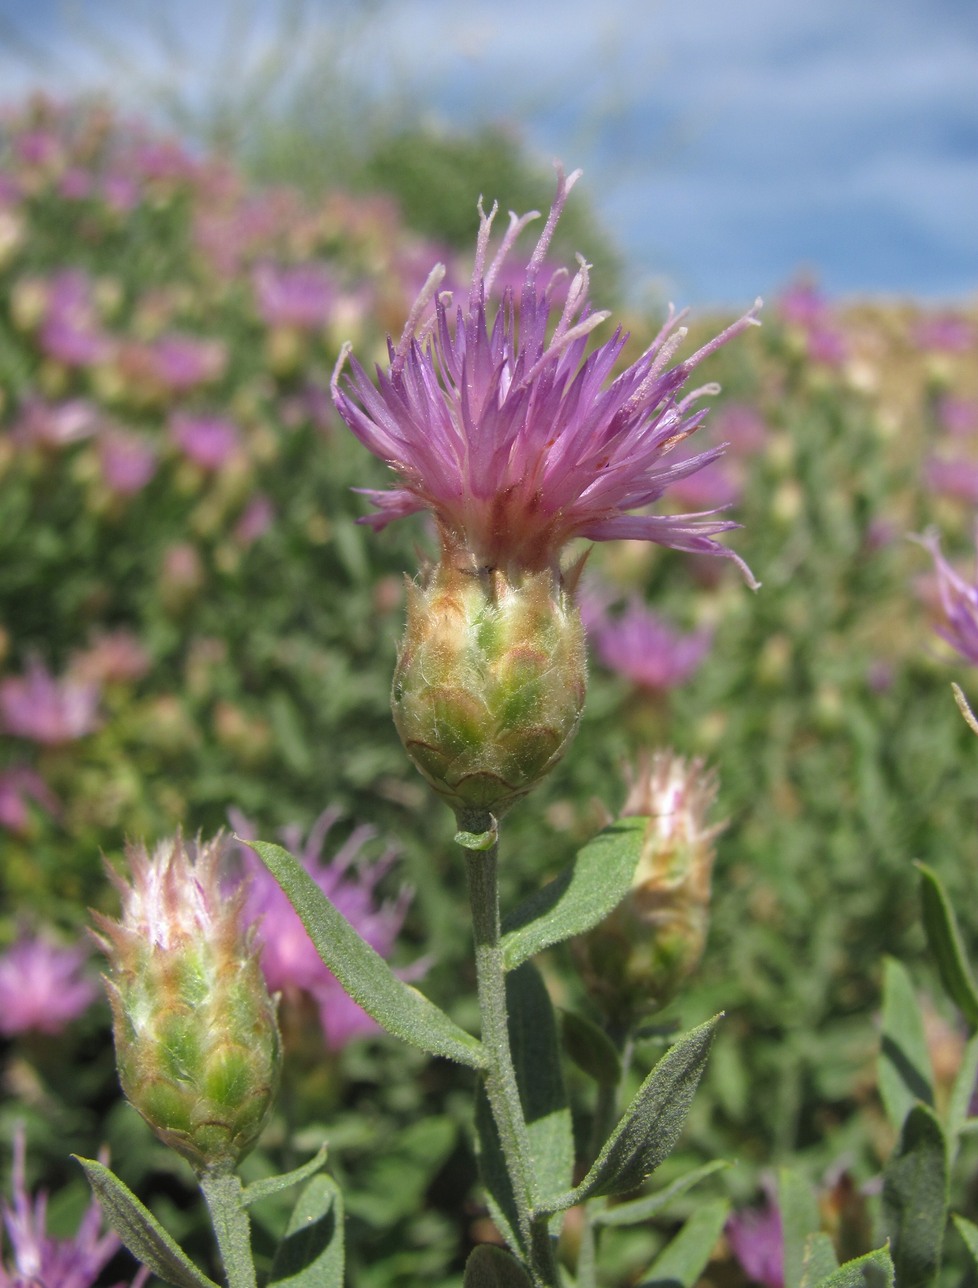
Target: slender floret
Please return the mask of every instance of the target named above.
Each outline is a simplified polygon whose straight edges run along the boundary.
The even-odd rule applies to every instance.
[[[928,532],[920,540],[933,557],[941,605],[945,621],[936,630],[967,662],[978,665],[978,582],[969,583],[945,560],[941,552],[939,536],[933,532]]]
[[[751,585],[754,579],[738,557],[712,538],[735,525],[714,513],[667,515],[646,513],[676,481],[690,476],[723,452],[716,447],[691,456],[675,451],[704,421],[699,397],[716,392],[714,384],[684,392],[692,371],[705,357],[755,322],[760,303],[685,361],[669,366],[687,332],[673,312],[645,353],[616,377],[614,373],[628,338],[620,329],[588,355],[589,336],[610,314],[590,309],[588,266],[583,259],[557,307],[558,274],[542,285],[540,277],[553,234],[579,170],[567,177],[558,169],[557,193],[542,233],[528,261],[519,297],[508,287],[494,315],[488,301],[520,233],[537,214],[510,215],[510,225],[491,259],[489,243],[496,208],[481,213],[475,263],[468,299],[459,305],[439,289],[445,268],[435,267],[413,308],[398,344],[389,341],[389,369],[377,372],[376,385],[346,347],[333,375],[333,398],[342,417],[364,445],[393,468],[399,480],[393,489],[366,492],[379,511],[364,520],[376,528],[426,508],[436,516],[446,553],[464,551],[476,568],[501,571],[508,577],[558,568],[561,549],[575,536],[597,541],[636,537],[691,552],[735,558]],[[340,379],[348,360],[351,374]]]

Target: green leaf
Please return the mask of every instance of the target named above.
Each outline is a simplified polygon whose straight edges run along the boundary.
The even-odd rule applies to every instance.
[[[475,1248],[467,1259],[463,1281],[463,1288],[532,1288],[531,1280],[518,1261],[506,1251],[494,1245],[484,1244]]]
[[[955,1142],[959,1134],[965,1129],[978,1076],[978,1034],[971,1037],[965,1048],[960,1067],[954,1081],[946,1115],[946,1129],[950,1141]]]
[[[711,1257],[715,1245],[721,1233],[729,1211],[729,1204],[724,1200],[714,1200],[702,1206],[689,1218],[679,1232],[658,1255],[647,1273],[652,1276],[644,1281],[641,1288],[694,1288]]]
[[[544,1206],[549,1198],[564,1193],[571,1184],[574,1159],[573,1126],[562,1074],[555,1016],[546,986],[536,968],[529,961],[507,976],[506,986],[510,1043],[533,1165],[533,1182],[535,1194]]]
[[[198,1269],[151,1213],[117,1176],[101,1163],[73,1155],[83,1168],[107,1222],[134,1256],[160,1278],[175,1288],[219,1288],[216,1284]]]
[[[838,1269],[813,1285],[813,1288],[895,1288],[896,1281],[894,1265],[888,1247],[883,1247],[845,1263]],[[901,1280],[900,1288],[905,1288]]]
[[[919,1102],[908,1114],[896,1149],[885,1167],[882,1206],[883,1229],[890,1239],[898,1282],[904,1288],[930,1284],[939,1271],[948,1206],[948,1162],[946,1145],[940,1124],[932,1110]]]
[[[952,1217],[954,1225],[967,1247],[976,1268],[978,1268],[978,1226],[956,1212]]]
[[[287,1173],[266,1178],[254,1182],[243,1189],[240,1199],[244,1207],[249,1206],[294,1185],[309,1179],[322,1169],[326,1162],[328,1150],[325,1143],[313,1158]]]
[[[705,1065],[716,1026],[720,1015],[683,1036],[657,1064],[645,1081],[581,1184],[542,1208],[540,1213],[561,1211],[595,1195],[622,1193],[637,1188],[671,1151],[680,1134]]]
[[[283,889],[304,924],[320,956],[350,996],[390,1034],[433,1054],[479,1069],[486,1065],[481,1043],[456,1024],[419,991],[401,981],[382,958],[359,934],[333,905],[301,864],[283,848],[269,842],[248,842]]]
[[[820,1229],[820,1217],[817,1202],[811,1187],[806,1179],[790,1169],[782,1168],[778,1174],[778,1206],[781,1216],[784,1246],[784,1279],[786,1284],[800,1283],[802,1279],[806,1245],[810,1237]]]
[[[814,1288],[837,1271],[839,1267],[834,1245],[828,1234],[820,1231],[808,1237],[804,1251],[803,1270],[799,1288]]]
[[[595,1225],[622,1226],[644,1223],[664,1209],[675,1199],[688,1191],[712,1174],[729,1166],[725,1160],[715,1160],[688,1173],[663,1190],[651,1195],[595,1211],[592,1220]]]
[[[920,887],[923,921],[929,945],[937,963],[941,979],[946,993],[961,1011],[972,1033],[978,1032],[978,992],[953,910],[940,880],[934,871],[922,863],[916,863],[921,877]]]
[[[617,1049],[604,1030],[585,1017],[570,1011],[560,1011],[561,1038],[564,1050],[571,1060],[586,1074],[603,1086],[616,1086],[621,1078],[621,1061]]]
[[[321,1174],[312,1178],[297,1200],[283,1239],[276,1254],[269,1283],[272,1288],[344,1288],[344,1223],[342,1195],[335,1181],[329,1175]]]
[[[630,817],[616,821],[582,848],[569,866],[554,880],[533,894],[504,920],[503,952],[506,969],[513,969],[543,949],[591,929],[606,917],[628,893],[640,856],[648,819]]]
[[[918,1101],[933,1105],[932,1072],[921,1013],[910,977],[903,966],[893,958],[886,958],[884,964],[882,1035],[878,1069],[879,1090],[889,1120],[895,1131],[900,1131],[908,1114]]]

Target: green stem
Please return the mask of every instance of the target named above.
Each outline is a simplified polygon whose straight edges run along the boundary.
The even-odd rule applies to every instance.
[[[199,1178],[200,1187],[206,1200],[228,1283],[228,1288],[258,1288],[251,1250],[249,1218],[242,1200],[242,1188],[239,1178],[231,1171],[204,1172]]]
[[[620,1094],[628,1075],[634,1051],[634,1039],[630,1030],[609,1029],[608,1034],[619,1052],[621,1064],[620,1078],[617,1084],[606,1083],[599,1085],[587,1156],[589,1160],[595,1159],[615,1125],[618,1114]],[[577,1269],[578,1288],[597,1288],[597,1257],[598,1231],[595,1227],[594,1214],[606,1205],[606,1198],[589,1199],[585,1204]]]
[[[513,1191],[521,1240],[536,1288],[559,1288],[561,1280],[547,1218],[534,1218],[535,1182],[527,1129],[510,1044],[505,973],[501,944],[498,886],[498,839],[484,848],[466,848],[467,869],[474,938],[482,1039],[489,1063],[485,1076],[486,1091]],[[460,836],[487,837],[496,827],[490,814],[475,811],[459,820]]]

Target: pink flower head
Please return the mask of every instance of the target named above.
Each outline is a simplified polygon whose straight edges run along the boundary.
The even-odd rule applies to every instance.
[[[98,410],[94,405],[82,399],[73,399],[59,403],[51,403],[32,397],[25,404],[14,429],[14,436],[17,441],[28,446],[33,445],[61,448],[89,438],[98,432],[100,418]]]
[[[86,1010],[96,997],[98,990],[94,982],[80,974],[87,956],[81,949],[60,947],[46,938],[23,936],[12,948],[0,956],[0,1033],[6,1036],[27,1032],[57,1035]]]
[[[139,492],[145,487],[155,474],[157,462],[156,450],[149,441],[135,434],[121,430],[107,430],[99,439],[99,461],[103,481],[110,491],[119,496],[127,497]]]
[[[102,1213],[94,1199],[86,1211],[73,1238],[57,1239],[46,1233],[47,1195],[42,1191],[32,1200],[26,1191],[24,1129],[20,1124],[14,1131],[14,1138],[11,1203],[0,1201],[0,1288],[32,1288],[43,1284],[45,1288],[93,1288],[103,1269],[121,1246],[119,1238],[112,1232],[101,1233]],[[143,1267],[135,1276],[130,1288],[140,1288],[149,1279],[149,1271]],[[9,1261],[3,1250],[3,1226],[9,1238],[13,1264]]]
[[[274,522],[275,516],[274,505],[265,493],[257,493],[252,497],[235,525],[233,532],[234,537],[240,546],[247,548],[262,536]]]
[[[978,334],[974,325],[965,317],[952,313],[945,313],[922,318],[916,323],[913,333],[914,342],[921,348],[930,351],[948,353],[965,353],[975,345]]]
[[[30,820],[27,799],[31,799],[49,813],[55,816],[59,810],[59,802],[39,774],[25,766],[19,766],[0,772],[0,827],[17,834],[27,833]]]
[[[978,504],[978,462],[964,458],[951,459],[941,458],[932,458],[926,463],[925,470],[927,484],[935,492],[950,499],[964,502],[970,505]]]
[[[67,366],[82,367],[93,365],[105,360],[109,355],[111,344],[102,331],[95,311],[90,280],[84,273],[76,270],[66,270],[53,278],[49,284],[46,314],[40,332],[40,341],[43,349],[51,357]]]
[[[607,617],[596,628],[596,647],[599,658],[605,666],[630,680],[640,688],[661,692],[677,687],[689,679],[705,658],[712,644],[712,632],[706,629],[683,634],[664,619],[648,609],[639,600],[632,600],[618,619]]]
[[[939,400],[936,408],[939,424],[947,433],[954,437],[967,437],[978,433],[978,399],[947,395]]]
[[[237,453],[240,443],[240,436],[237,426],[232,422],[221,417],[177,413],[171,418],[170,429],[174,440],[188,458],[203,469],[213,471],[221,469]]]
[[[497,310],[487,304],[517,237],[535,215],[514,216],[493,259],[487,258],[493,217],[482,212],[472,281],[465,304],[453,309],[451,297],[438,291],[445,269],[437,265],[413,307],[399,343],[389,342],[390,369],[377,372],[376,387],[356,359],[341,388],[341,372],[350,351],[345,346],[332,380],[333,397],[340,414],[361,442],[400,476],[394,489],[366,493],[379,512],[364,519],[375,528],[427,508],[436,515],[446,550],[465,549],[478,566],[514,573],[556,568],[562,547],[575,536],[598,541],[634,537],[689,551],[707,552],[735,559],[753,585],[752,576],[737,556],[711,538],[736,524],[703,515],[638,514],[660,499],[672,483],[695,472],[722,453],[718,447],[678,462],[670,454],[695,431],[706,415],[693,404],[716,386],[681,393],[691,372],[704,358],[755,321],[758,305],[683,363],[668,365],[686,333],[672,314],[645,354],[615,378],[614,371],[628,338],[620,330],[588,355],[588,335],[609,315],[588,309],[588,266],[581,260],[559,311],[553,307],[558,280],[541,287],[539,277],[558,220],[578,171],[566,179],[560,170],[556,196],[543,232],[526,266],[520,295],[507,288]]]
[[[283,891],[250,849],[241,847],[249,880],[245,904],[245,919],[258,924],[264,974],[270,992],[300,991],[309,994],[317,1006],[327,1046],[333,1051],[341,1049],[351,1038],[376,1031],[377,1024],[350,998],[319,957],[301,921]],[[357,827],[331,860],[323,862],[322,854],[327,835],[339,817],[339,810],[330,809],[321,814],[303,844],[298,828],[283,829],[283,842],[294,852],[332,903],[380,955],[389,956],[406,913],[411,893],[403,889],[394,901],[378,902],[375,889],[394,861],[395,852],[389,849],[372,864],[362,864],[361,849],[376,833],[368,826]],[[235,812],[232,820],[238,836],[253,837],[255,831],[247,819]]]
[[[942,556],[939,537],[933,532],[929,532],[919,539],[933,557],[941,608],[945,621],[936,631],[967,661],[978,666],[978,577],[974,584],[970,584],[953,569]]]
[[[763,1206],[734,1213],[727,1221],[725,1232],[730,1247],[744,1272],[752,1282],[768,1288],[784,1288],[784,1243],[781,1216],[771,1186],[767,1186],[768,1194]]]
[[[336,291],[332,278],[324,267],[314,264],[281,266],[265,263],[254,269],[253,281],[259,311],[267,325],[313,330],[323,326],[328,319]]]
[[[173,333],[169,333],[157,339],[149,349],[150,367],[156,379],[164,389],[177,393],[182,393],[218,378],[223,372],[227,361],[227,350],[221,341]]]
[[[46,745],[58,745],[78,739],[98,727],[99,688],[96,684],[67,677],[58,679],[51,674],[39,659],[33,657],[28,663],[25,675],[9,677],[0,682],[0,725],[9,733]]]

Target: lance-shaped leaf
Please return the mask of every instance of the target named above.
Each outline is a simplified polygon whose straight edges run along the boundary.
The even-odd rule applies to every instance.
[[[480,1042],[453,1022],[445,1013],[417,990],[401,981],[377,952],[360,935],[330,901],[302,865],[288,851],[270,842],[248,841],[285,892],[307,930],[321,958],[346,991],[385,1031],[427,1052],[476,1068],[484,1068],[485,1060]]]
[[[336,1183],[329,1175],[318,1175],[311,1180],[300,1195],[291,1216],[283,1239],[276,1254],[269,1283],[271,1288],[344,1288],[344,1240],[342,1195]]]
[[[261,1179],[250,1184],[243,1189],[240,1202],[246,1207],[299,1183],[308,1180],[325,1166],[328,1151],[325,1143],[313,1158],[296,1168],[286,1173]]]
[[[672,1150],[681,1131],[706,1063],[716,1026],[720,1019],[719,1015],[681,1038],[657,1064],[645,1081],[580,1185],[541,1208],[540,1214],[561,1211],[596,1195],[628,1192],[638,1187]]]
[[[614,1044],[602,1028],[577,1013],[565,1010],[560,1013],[561,1038],[565,1052],[582,1071],[603,1086],[616,1086],[621,1077],[621,1059]]]
[[[921,1013],[910,977],[902,965],[893,958],[886,958],[884,966],[882,1037],[878,1068],[879,1091],[889,1120],[896,1132],[901,1129],[907,1115],[917,1102],[933,1103],[932,1072]]]
[[[935,1278],[940,1266],[948,1204],[948,1162],[946,1145],[941,1127],[933,1111],[919,1102],[908,1114],[896,1149],[885,1166],[882,1205],[883,1229],[890,1239],[897,1279],[901,1286],[930,1285]]]
[[[532,1288],[531,1280],[518,1261],[507,1252],[497,1246],[485,1244],[475,1248],[467,1259],[463,1281],[463,1288]]]
[[[74,1156],[83,1168],[108,1223],[132,1254],[162,1280],[176,1288],[217,1288],[216,1284],[199,1270],[145,1206],[112,1171],[97,1161]]]
[[[629,891],[639,859],[648,819],[629,817],[614,822],[580,850],[574,860],[552,881],[532,895],[504,920],[503,952],[506,969],[513,969],[541,950],[593,928],[611,912]]]
[[[974,1266],[978,1270],[978,1226],[959,1214],[954,1213],[952,1217],[954,1225],[968,1249]]]
[[[686,1193],[713,1173],[730,1165],[724,1160],[714,1160],[688,1173],[660,1192],[595,1211],[592,1217],[594,1225],[623,1226],[645,1223],[665,1209],[670,1202]]]
[[[805,1244],[802,1276],[800,1282],[800,1288],[815,1288],[839,1269],[838,1259],[832,1239],[825,1232],[819,1231],[809,1237]]]
[[[883,1247],[847,1262],[830,1274],[813,1284],[810,1288],[896,1288],[895,1268],[888,1247]],[[803,1282],[803,1288],[809,1288],[808,1282]],[[907,1288],[912,1288],[908,1281]]]
[[[817,1201],[810,1185],[806,1179],[790,1169],[784,1168],[778,1172],[778,1208],[781,1218],[784,1249],[784,1283],[800,1283],[802,1279],[806,1245],[809,1239],[820,1228],[820,1217]]]
[[[972,1100],[976,1083],[978,1079],[978,1034],[974,1034],[968,1041],[953,1085],[946,1114],[946,1128],[950,1145],[953,1151],[957,1136],[961,1133],[969,1119]]]
[[[656,1258],[640,1288],[694,1288],[710,1259],[714,1247],[723,1229],[730,1206],[723,1200],[713,1200],[698,1209]]]
[[[944,988],[949,997],[961,1011],[972,1033],[978,1032],[978,992],[953,910],[943,886],[937,875],[924,864],[917,863],[921,878],[921,896],[923,921],[929,945],[936,960]]]

